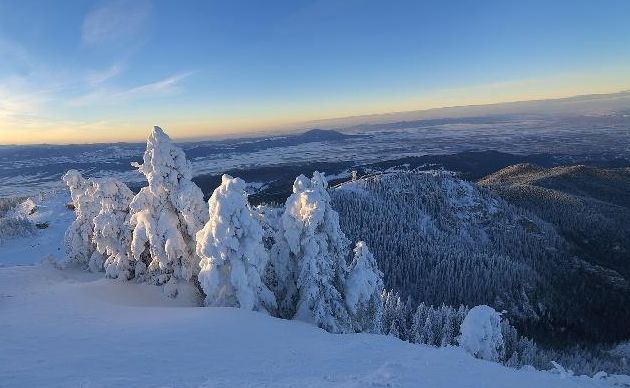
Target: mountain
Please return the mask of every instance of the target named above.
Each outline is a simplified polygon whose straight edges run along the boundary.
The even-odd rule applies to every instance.
[[[624,277],[615,271],[603,268],[577,255],[577,249],[556,231],[554,226],[527,210],[514,206],[489,190],[442,172],[380,174],[342,184],[334,188],[332,195],[334,208],[339,212],[341,226],[351,239],[364,239],[372,250],[385,276],[385,286],[426,304],[469,305],[488,304],[499,310],[506,310],[506,314],[523,333],[541,342],[570,343],[585,341],[613,341],[630,337],[630,330],[625,323],[630,319],[630,289]]]
[[[529,164],[518,164],[501,170],[480,180],[479,184],[490,189],[506,200],[515,205],[527,209],[555,226],[562,236],[576,247],[577,254],[600,270],[618,274],[623,278],[623,285],[630,281],[630,194],[630,168],[605,169],[581,165],[549,168],[545,168]]]
[[[540,154],[520,155],[502,152],[494,150],[486,150],[484,151],[467,151],[451,154],[413,156],[367,164],[364,168],[382,171],[390,168],[413,170],[427,170],[440,168],[460,173],[463,178],[475,180],[500,169],[513,164],[526,162],[535,163],[547,166],[553,166],[556,162],[553,156],[549,154]]]
[[[295,136],[295,138],[304,141],[322,141],[341,140],[353,137],[353,135],[347,135],[335,130],[315,129],[311,129]]]
[[[630,168],[606,169],[583,165],[567,166],[562,166],[551,168],[545,168],[535,164],[526,163],[510,166],[487,176],[479,181],[480,185],[489,186],[513,187],[527,185],[564,193],[584,200],[601,202],[626,208],[630,207]]]
[[[318,120],[312,122],[313,124],[339,128],[354,127],[368,128],[373,127],[379,128],[378,124],[397,122],[401,123],[406,122],[425,120],[436,120],[460,118],[474,118],[483,116],[526,115],[532,114],[561,116],[565,115],[586,116],[602,116],[618,112],[627,113],[630,105],[630,90],[612,93],[581,95],[569,97],[473,105],[445,107],[440,107],[421,110],[396,112]]]
[[[32,235],[0,246],[0,304],[2,312],[0,322],[0,386],[81,386],[110,387],[143,386],[374,387],[384,386],[415,387],[426,382],[430,386],[461,387],[467,386],[504,387],[552,386],[557,387],[601,387],[629,380],[626,376],[603,375],[593,378],[572,376],[561,369],[553,369],[552,373],[525,368],[518,370],[474,358],[458,347],[438,348],[405,342],[391,336],[360,334],[334,335],[302,322],[277,319],[261,313],[234,308],[198,308],[201,301],[194,287],[182,287],[177,299],[167,298],[159,288],[146,283],[122,282],[106,279],[101,275],[70,268],[59,269],[54,262],[64,259],[60,247],[64,230],[73,219],[73,212],[65,206],[68,200],[67,193],[40,197],[36,200],[37,209],[31,216],[36,220],[49,222],[50,226]]]

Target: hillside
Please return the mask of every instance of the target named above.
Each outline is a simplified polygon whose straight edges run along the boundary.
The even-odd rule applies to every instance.
[[[505,186],[526,185],[539,187],[563,192],[572,196],[606,202],[623,207],[630,207],[630,169],[626,168],[614,169],[606,169],[582,165],[545,168],[532,164],[516,164],[500,170],[481,179],[479,183],[485,186],[496,186],[501,185]]]
[[[614,270],[622,275],[626,283],[630,278],[630,206],[630,169],[604,169],[579,165],[566,167],[544,168],[528,164],[520,164],[505,168],[480,180],[479,184],[492,190],[511,203],[529,210],[554,225],[559,232],[577,248],[578,254],[586,260],[609,270]]]
[[[337,186],[332,194],[333,204],[340,214],[341,226],[351,239],[363,238],[368,243],[385,275],[385,286],[427,304],[468,305],[489,304],[499,310],[506,310],[508,316],[523,332],[543,342],[574,343],[578,341],[616,340],[628,337],[627,321],[630,317],[628,284],[619,274],[603,269],[575,256],[574,246],[558,234],[552,225],[526,210],[513,206],[487,190],[456,178],[449,173],[397,173],[373,176]]]
[[[156,287],[145,283],[123,282],[105,279],[101,273],[94,274],[74,269],[58,270],[56,262],[64,258],[60,246],[61,234],[72,220],[72,211],[65,206],[68,200],[65,193],[37,197],[37,210],[28,216],[31,220],[49,222],[50,226],[32,235],[14,238],[7,244],[0,245],[0,341],[3,345],[0,355],[0,380],[3,386],[206,386],[301,386],[310,387],[333,386],[352,387],[381,386],[414,387],[423,384],[434,387],[527,387],[531,386],[584,387],[623,386],[628,383],[627,377],[599,374],[597,378],[573,377],[557,370],[552,373],[525,368],[518,370],[476,359],[456,347],[439,348],[403,342],[391,336],[359,334],[332,335],[306,323],[273,318],[263,314],[230,308],[202,308],[200,295],[194,287],[182,288],[177,299],[169,299]],[[485,208],[474,188],[444,176],[443,187],[450,190],[451,205],[469,213],[469,219],[481,225],[487,221],[483,212],[496,212],[502,201],[489,201],[490,206]],[[347,183],[344,188],[361,195],[367,194]],[[548,363],[542,368],[553,368]]]
[[[599,380],[534,371],[530,369],[515,370],[493,363],[475,359],[458,348],[436,348],[406,343],[392,337],[362,334],[334,335],[304,323],[277,319],[258,313],[231,308],[198,308],[193,293],[174,300],[164,297],[156,287],[134,283],[121,284],[82,272],[60,271],[48,265],[0,268],[0,300],[3,318],[0,322],[0,380],[3,386],[60,386],[123,387],[129,386],[292,387],[365,387],[376,386],[416,387],[420,385],[435,387],[604,387],[625,377],[610,376]]]

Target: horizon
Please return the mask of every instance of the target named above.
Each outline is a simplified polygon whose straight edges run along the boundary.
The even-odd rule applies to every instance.
[[[175,143],[188,143],[261,138],[268,136],[274,137],[279,136],[296,135],[315,130],[336,131],[341,131],[364,125],[375,125],[365,120],[377,118],[392,118],[388,120],[378,121],[383,123],[431,120],[438,118],[457,118],[461,119],[477,117],[481,114],[490,116],[504,114],[490,111],[460,115],[447,115],[427,116],[408,119],[396,119],[395,115],[416,114],[424,114],[470,108],[479,109],[542,102],[559,102],[590,97],[594,99],[605,97],[623,97],[630,94],[630,90],[621,90],[608,93],[598,93],[582,94],[560,97],[485,103],[481,104],[442,106],[424,109],[366,114],[362,115],[329,118],[301,123],[295,123],[287,128],[268,129],[211,135],[211,134],[194,137],[176,137],[170,136],[170,129],[158,123],[154,124],[142,129],[144,136],[133,140],[125,141],[68,142],[32,143],[0,143],[0,147],[29,146],[62,146],[85,145],[130,144],[141,144],[146,142],[146,138],[150,135],[152,128],[156,126],[168,131],[169,135]],[[347,123],[325,127],[326,122],[336,122]],[[360,123],[353,123],[352,120],[361,120]],[[314,125],[310,123],[319,123]]]
[[[154,122],[166,127],[176,140],[230,138],[304,130],[314,123],[340,119],[445,108],[564,98],[582,95],[613,93],[630,89],[630,28],[623,18],[630,10],[628,2],[610,1],[605,8],[589,2],[558,1],[553,4],[504,2],[446,4],[406,2],[402,3],[311,1],[264,4],[188,2],[184,6],[151,0],[71,1],[60,7],[31,0],[0,3],[0,110],[0,144],[71,144],[141,142]]]

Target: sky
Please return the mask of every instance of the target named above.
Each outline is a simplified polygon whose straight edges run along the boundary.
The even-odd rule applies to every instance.
[[[0,2],[0,144],[142,141],[155,123],[161,125],[176,139],[230,136],[253,132],[307,128],[311,120],[452,106],[572,96],[582,94],[615,92],[630,89],[630,0],[482,1],[373,1],[367,0],[275,1],[63,0],[4,0]]]

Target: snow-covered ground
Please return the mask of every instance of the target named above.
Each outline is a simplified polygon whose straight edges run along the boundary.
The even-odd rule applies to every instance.
[[[47,217],[51,225],[33,237],[19,239],[0,247],[0,310],[0,387],[79,386],[99,387],[124,386],[169,386],[238,387],[242,386],[319,387],[337,386],[352,387],[603,387],[614,381],[561,375],[527,369],[515,370],[490,362],[475,359],[459,348],[436,348],[406,343],[392,337],[365,334],[335,335],[304,323],[273,318],[263,314],[236,309],[199,307],[201,300],[192,287],[181,292],[177,299],[166,298],[159,288],[144,284],[125,283],[104,279],[101,275],[75,270],[61,270],[44,258],[51,256],[60,257],[59,249],[64,227],[72,220],[72,212],[65,208],[66,196],[51,196],[41,204],[38,217]]]
[[[195,307],[199,300],[191,294],[172,300],[165,298],[156,287],[137,284],[118,284],[87,273],[59,270],[50,265],[0,268],[0,344],[0,386],[198,386],[216,387],[255,386],[290,386],[313,387],[333,386],[474,387],[581,387],[604,386],[603,382],[577,377],[566,378],[546,372],[514,370],[493,363],[475,359],[457,348],[434,348],[406,343],[391,337],[362,334],[350,335],[334,335],[304,323],[277,319],[258,313],[229,308],[213,308]]]

